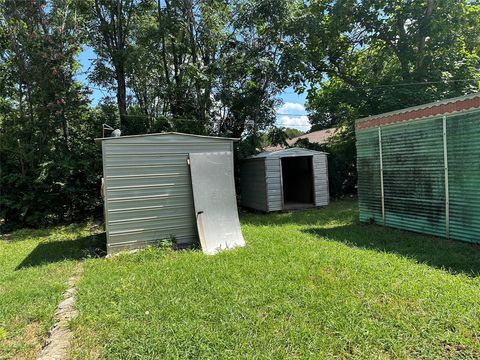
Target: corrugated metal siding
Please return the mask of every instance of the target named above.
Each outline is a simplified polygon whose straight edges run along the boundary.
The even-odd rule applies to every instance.
[[[445,198],[443,136],[443,123],[442,118],[408,123],[401,125],[386,126],[382,128],[382,146],[384,177],[385,218],[385,225],[440,236],[445,236]]]
[[[265,164],[267,169],[266,176],[267,187],[268,195],[268,211],[279,211],[283,209],[282,186],[282,179],[280,162],[280,158],[266,158]]]
[[[315,206],[325,206],[329,204],[329,195],[328,172],[328,162],[326,154],[322,154],[318,155],[313,155],[313,170],[314,174],[315,194]]]
[[[187,244],[197,239],[191,183],[187,161],[188,153],[197,152],[221,152],[233,150],[232,140],[213,139],[172,134],[165,135],[124,138],[102,141],[104,169],[106,219],[108,252],[114,252],[127,248],[138,248],[159,240],[174,236],[179,244]]]
[[[266,172],[265,159],[250,159],[242,162],[240,170],[241,202],[243,206],[262,211],[268,211],[267,205],[266,180]]]
[[[471,242],[480,243],[480,111],[476,111],[471,113],[447,117],[447,140],[448,156],[449,178],[449,194],[450,204],[449,208],[450,216],[450,236],[453,238]]]
[[[375,223],[382,224],[382,202],[381,197],[380,174],[379,139],[378,133],[378,129],[374,128],[370,128],[356,132],[357,158],[358,184],[358,192],[360,216],[360,220],[364,222],[374,221]]]
[[[480,110],[446,116],[447,164],[444,159],[443,117],[418,120],[382,126],[381,133],[385,203],[385,225],[443,237],[449,235],[454,239],[480,243],[480,144]],[[382,224],[379,142],[378,128],[357,129],[358,181],[360,221],[368,221],[372,219],[377,223]],[[447,205],[445,182],[445,166],[448,165],[448,183],[449,205]],[[448,230],[447,225],[447,208],[449,213]]]
[[[265,211],[279,211],[283,210],[283,189],[282,178],[281,159],[287,157],[313,157],[313,167],[315,191],[315,202],[316,206],[326,206],[329,202],[328,173],[327,154],[320,152],[299,148],[290,148],[284,150],[267,153],[263,153],[245,160],[243,164],[249,164],[263,160],[265,165],[265,187],[267,198],[267,206],[266,210],[251,205],[255,205],[252,197],[257,196],[263,196],[262,190],[260,184],[250,187],[248,186],[242,187],[242,199],[245,195],[251,204],[246,206]],[[248,178],[245,182],[244,177],[249,177],[252,175],[242,173],[242,182],[251,183]],[[259,186],[260,190],[255,188]],[[257,204],[261,202],[258,199]]]

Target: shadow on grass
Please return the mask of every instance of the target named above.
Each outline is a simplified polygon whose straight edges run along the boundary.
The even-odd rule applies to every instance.
[[[42,242],[38,244],[32,252],[17,266],[15,270],[20,270],[24,268],[42,265],[67,260],[78,260],[91,257],[101,257],[106,255],[106,238],[104,233],[82,237],[75,240],[53,241]]]
[[[471,276],[480,276],[480,246],[463,242],[431,237],[390,228],[385,228],[380,226],[361,224],[360,223],[330,228],[313,227],[302,231],[309,234],[335,241],[344,243],[350,246],[398,254],[407,257],[436,268],[444,269],[457,274],[462,273]]]

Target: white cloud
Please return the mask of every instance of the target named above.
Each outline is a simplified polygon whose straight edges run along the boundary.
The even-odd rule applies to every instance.
[[[304,104],[291,102],[285,102],[278,110],[278,112],[282,113],[283,112],[304,112],[305,110]]]
[[[304,132],[309,130],[311,128],[311,124],[309,123],[308,118],[307,116],[281,116],[277,121],[277,125],[283,127],[295,128]]]
[[[290,102],[285,102],[277,111],[277,126],[284,127],[295,128],[305,132],[309,130],[311,126],[305,113],[305,107],[302,103]]]

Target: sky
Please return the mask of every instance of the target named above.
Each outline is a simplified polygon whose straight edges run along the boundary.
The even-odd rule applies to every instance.
[[[283,101],[283,105],[277,109],[277,125],[283,127],[295,128],[304,132],[308,131],[311,126],[308,121],[307,112],[305,109],[306,94],[296,94],[292,88],[287,88],[280,96]]]
[[[277,126],[295,128],[304,132],[308,131],[311,126],[308,120],[307,113],[305,109],[306,94],[296,94],[293,88],[287,88],[280,96],[284,103],[277,110]],[[89,47],[85,47],[79,55],[78,59],[82,68],[81,73],[76,77],[81,81],[91,86],[87,78],[92,62],[95,57],[93,50]],[[108,95],[108,90],[101,90],[96,86],[92,90],[91,100],[93,104],[97,104],[102,97]]]

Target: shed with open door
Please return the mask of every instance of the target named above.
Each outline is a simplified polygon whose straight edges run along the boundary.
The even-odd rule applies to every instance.
[[[241,199],[242,206],[248,208],[267,212],[308,208],[326,206],[329,202],[328,170],[327,153],[299,148],[290,148],[283,150],[268,152],[264,152],[246,159],[242,162],[240,171]]]
[[[203,159],[211,163],[212,153],[221,156],[223,166],[209,167],[210,173],[200,173],[200,176],[211,176],[216,179],[223,178],[229,189],[233,188],[233,142],[239,139],[193,135],[172,132],[167,133],[125,136],[96,139],[97,144],[102,147],[104,182],[104,203],[108,253],[114,253],[126,249],[134,249],[157,243],[159,240],[173,238],[178,246],[186,246],[198,240],[197,222],[192,185],[192,179],[188,159],[193,154],[206,154],[194,160],[200,167],[209,165],[200,163]],[[225,194],[218,192],[223,189],[203,189],[207,192],[213,190],[212,196],[225,199]],[[236,211],[236,207],[228,206],[229,212]],[[236,214],[224,214],[235,218]],[[225,219],[225,223],[231,224],[232,221]],[[199,179],[208,184],[208,179]],[[225,170],[227,163],[229,171]]]

